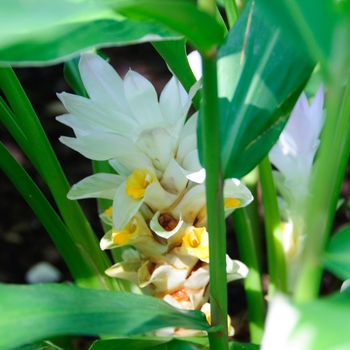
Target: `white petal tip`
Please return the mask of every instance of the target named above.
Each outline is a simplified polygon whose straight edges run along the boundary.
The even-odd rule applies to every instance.
[[[186,176],[187,179],[196,183],[203,183],[205,181],[206,175],[205,169],[204,168],[200,170],[200,171],[192,173]]]

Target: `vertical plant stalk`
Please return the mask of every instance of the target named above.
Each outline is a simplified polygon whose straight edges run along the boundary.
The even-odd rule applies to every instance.
[[[95,271],[88,280],[77,282],[87,287],[104,289],[119,290],[118,282],[110,278],[104,274],[104,270],[109,267],[110,263],[106,254],[99,249],[98,241],[94,233],[86,219],[78,203],[67,199],[66,195],[70,187],[60,165],[43,129],[31,105],[16,76],[10,67],[0,68],[0,86],[17,119],[18,125],[26,137],[31,148],[30,152],[31,156],[36,158],[33,163],[48,185],[65,223],[71,236],[81,253],[85,258],[85,263],[90,265],[90,269]],[[24,152],[29,152],[25,148]]]
[[[286,265],[282,243],[282,230],[275,186],[273,181],[272,170],[268,157],[265,157],[259,165],[260,180],[261,184],[264,213],[268,262],[269,280],[269,286],[268,293],[270,297],[277,291],[287,292]]]
[[[217,50],[216,47],[202,54],[203,83],[200,116],[202,124],[201,134],[204,166],[206,173],[206,193],[207,217],[209,237],[209,254],[210,262],[209,266],[210,280],[211,325],[216,327],[216,331],[208,333],[210,349],[224,350],[228,350],[227,304],[227,284],[226,261],[226,233],[223,196],[223,179],[220,152],[221,154],[220,135],[219,108],[217,78]],[[215,0],[198,0],[198,7],[209,14],[214,17],[216,10],[216,4]]]
[[[228,22],[230,28],[232,28],[238,17],[238,10],[237,5],[235,0],[224,0],[224,2],[225,10]]]
[[[225,220],[223,202],[223,180],[221,163],[220,158],[220,145],[219,112],[217,87],[216,56],[216,50],[209,55],[203,57],[203,76],[202,107],[200,111],[202,126],[203,154],[204,166],[206,170],[206,191],[208,224],[210,255],[210,292],[211,314],[211,322],[212,326],[219,326],[217,331],[208,334],[211,349],[228,349],[227,308],[227,287],[226,264],[226,237]]]
[[[246,264],[249,269],[249,274],[243,281],[246,294],[249,313],[249,323],[251,342],[255,344],[260,344],[261,342],[264,328],[265,316],[265,306],[263,290],[262,286],[261,269],[259,265],[257,248],[253,231],[252,224],[248,214],[248,207],[235,210],[232,214],[241,261]]]
[[[242,180],[245,184],[252,194],[254,199],[248,206],[244,208],[247,216],[254,240],[255,251],[257,255],[258,266],[262,272],[263,261],[265,250],[262,245],[263,243],[262,229],[260,220],[259,209],[258,187],[259,179],[259,175],[258,166],[249,173],[242,178]]]
[[[329,102],[326,106],[327,116],[321,136],[321,141],[316,160],[316,165],[310,190],[312,195],[307,203],[305,217],[307,218],[306,227],[307,236],[305,240],[305,244],[301,259],[301,268],[298,279],[294,296],[296,301],[304,302],[318,297],[321,282],[323,269],[321,265],[320,259],[331,230],[337,203],[348,160],[350,144],[350,78],[348,81],[344,94],[334,78],[330,87],[327,97]]]

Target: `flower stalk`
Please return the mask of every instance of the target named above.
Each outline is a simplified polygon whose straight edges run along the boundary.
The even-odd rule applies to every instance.
[[[227,289],[222,287],[226,285],[226,264],[225,260],[226,250],[226,238],[225,221],[223,203],[223,178],[220,157],[220,140],[219,117],[216,66],[216,52],[212,52],[210,56],[203,56],[203,84],[201,112],[203,149],[203,158],[206,171],[206,191],[208,218],[208,224],[210,255],[210,288],[211,314],[212,326],[220,326],[217,331],[209,334],[210,347],[214,349],[228,349],[227,334]]]
[[[259,165],[259,170],[262,192],[263,203],[264,209],[265,225],[268,261],[269,281],[268,295],[271,296],[277,291],[286,292],[287,287],[286,284],[286,272],[283,248],[280,238],[282,233],[280,218],[275,187],[273,179],[271,165],[267,156]]]
[[[248,207],[237,210],[232,214],[233,218],[237,241],[241,259],[245,263],[249,270],[247,277],[243,281],[246,294],[249,313],[249,325],[251,342],[255,344],[260,344],[262,339],[264,329],[265,315],[266,314],[264,298],[264,294],[262,286],[262,282],[261,269],[259,264],[256,240],[254,236],[252,219],[250,221]]]
[[[237,19],[239,14],[238,11],[237,5],[235,0],[224,0],[224,4],[227,17],[228,21],[229,27],[232,28]]]

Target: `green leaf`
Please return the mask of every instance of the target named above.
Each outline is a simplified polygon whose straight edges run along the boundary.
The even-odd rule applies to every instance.
[[[284,28],[288,34],[288,40],[304,48],[315,61],[320,61],[322,65],[328,67],[331,71],[338,70],[342,71],[344,67],[343,65],[349,59],[350,51],[348,43],[350,39],[350,9],[348,1],[324,1],[310,0],[306,1],[288,0],[283,0],[276,2],[266,1],[260,1],[266,10],[266,14],[272,21],[276,22]]]
[[[132,350],[142,350],[146,349],[159,350],[194,350],[201,349],[208,345],[208,339],[207,337],[175,339],[167,337],[130,337],[126,338],[122,338],[107,340],[101,340],[97,341],[91,346],[89,350],[121,350],[125,349]]]
[[[323,263],[325,268],[334,274],[341,279],[345,280],[350,278],[350,226],[348,225],[340,230],[331,238],[323,256]]]
[[[350,300],[350,291],[348,290],[342,293],[335,293],[331,296],[322,298],[309,302],[298,304],[293,303],[291,300],[279,295],[272,300],[266,322],[266,329],[262,345],[263,349],[304,350],[326,350],[347,349],[349,346],[349,322]]]
[[[24,345],[18,348],[17,350],[74,350],[75,348],[72,343],[71,339],[67,337],[67,338],[62,339],[58,338],[53,340],[46,340],[33,343]]]
[[[145,0],[137,2],[127,1],[132,5],[123,6],[115,2],[115,9],[124,15],[130,18],[145,21],[155,20],[166,25],[173,30],[184,35],[197,50],[207,51],[222,43],[225,35],[225,29],[212,17],[208,14],[199,10],[194,2],[186,0],[165,0],[160,4],[159,0]]]
[[[43,341],[44,342],[41,342],[29,344],[24,345],[18,348],[17,350],[56,350],[60,348],[54,347],[52,346]]]
[[[284,32],[267,19],[258,2],[252,2],[246,8],[230,32],[225,42],[219,50],[218,69],[218,84],[220,104],[220,111],[222,159],[224,178],[237,177],[242,177],[254,168],[266,155],[276,141],[286,122],[289,113],[294,105],[313,69],[314,65],[302,51],[288,43]]]
[[[127,20],[113,10],[111,1],[35,0],[28,2],[17,0],[3,0],[0,13],[0,62],[7,62],[17,66],[50,64],[63,61],[75,57],[80,52],[88,49],[141,42],[152,40],[170,39],[179,39],[180,35],[155,22],[142,22],[131,20]],[[134,3],[130,1],[114,1],[114,6],[120,6]]]
[[[181,34],[186,36],[196,48],[203,50],[208,50],[222,42],[225,34],[222,26],[213,18],[207,14],[198,10],[194,3],[183,0],[168,0],[160,5],[159,1],[153,0],[139,1],[129,0],[120,1],[54,0],[34,0],[29,3],[18,0],[3,0],[0,15],[0,62],[7,62],[16,66],[50,64],[60,62],[75,57],[80,52],[88,49],[150,41],[181,39]]]
[[[0,348],[3,349],[18,346],[49,337],[63,335],[96,335],[103,334],[107,336],[124,336],[141,334],[165,327],[178,327],[208,331],[210,328],[204,315],[198,311],[187,311],[174,308],[162,300],[147,296],[128,293],[85,289],[64,285],[45,284],[47,285],[0,285]]]
[[[260,348],[260,346],[255,344],[248,343],[230,342],[229,343],[229,349],[232,350],[259,350]]]

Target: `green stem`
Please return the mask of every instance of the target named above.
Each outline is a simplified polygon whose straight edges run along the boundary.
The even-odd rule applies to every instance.
[[[252,170],[252,171],[242,178],[242,180],[251,192],[253,196],[254,200],[246,207],[245,206],[245,211],[249,220],[252,233],[254,240],[255,249],[257,256],[258,264],[261,271],[263,264],[263,254],[264,254],[262,245],[263,241],[262,231],[261,224],[261,220],[259,212],[258,187],[259,179],[259,175],[258,166]]]
[[[310,191],[312,195],[307,203],[305,217],[308,219],[306,223],[306,229],[307,235],[304,248],[301,259],[301,268],[298,279],[294,296],[297,301],[306,301],[314,299],[318,296],[323,271],[320,259],[331,230],[341,186],[348,160],[350,144],[350,81],[349,79],[342,99],[342,91],[334,80],[329,90],[327,96],[329,102],[326,108],[327,112],[327,116],[321,136],[321,142],[318,152],[312,181]]]
[[[91,270],[95,269],[95,275],[91,277],[91,287],[96,288],[119,290],[117,282],[104,274],[104,270],[110,265],[107,255],[99,249],[98,241],[96,237],[77,202],[68,200],[66,195],[70,187],[59,164],[55,154],[39,121],[29,101],[16,76],[10,67],[0,68],[0,86],[18,121],[18,125],[29,141],[31,152],[36,158],[33,164],[35,165],[49,187],[55,201],[72,238],[86,256],[85,262],[91,265]],[[28,148],[23,150],[28,154]]]
[[[224,0],[224,4],[227,18],[228,22],[230,28],[232,28],[237,19],[239,14],[238,11],[237,5],[235,0]]]
[[[202,124],[203,156],[204,166],[206,170],[206,190],[210,255],[210,291],[211,313],[212,326],[219,326],[217,331],[209,333],[209,340],[211,349],[228,349],[227,314],[227,289],[226,285],[227,281],[226,270],[226,236],[225,221],[223,203],[223,179],[221,167],[220,154],[219,108],[218,103],[216,61],[216,52],[209,56],[203,56],[203,90],[202,107],[200,112]]]
[[[261,342],[264,328],[265,316],[265,305],[262,285],[261,270],[259,265],[257,249],[251,221],[248,214],[248,207],[235,210],[232,214],[241,261],[246,264],[249,269],[249,274],[244,280],[244,285],[246,293],[249,315],[249,323],[251,342],[255,344],[260,344]]]
[[[263,161],[259,164],[259,169],[262,193],[262,197],[264,209],[265,229],[266,233],[267,253],[269,277],[269,289],[268,293],[270,297],[277,291],[287,292],[286,269],[286,265],[282,243],[282,231],[278,206],[276,191],[272,174],[272,169],[268,157],[265,157]]]

